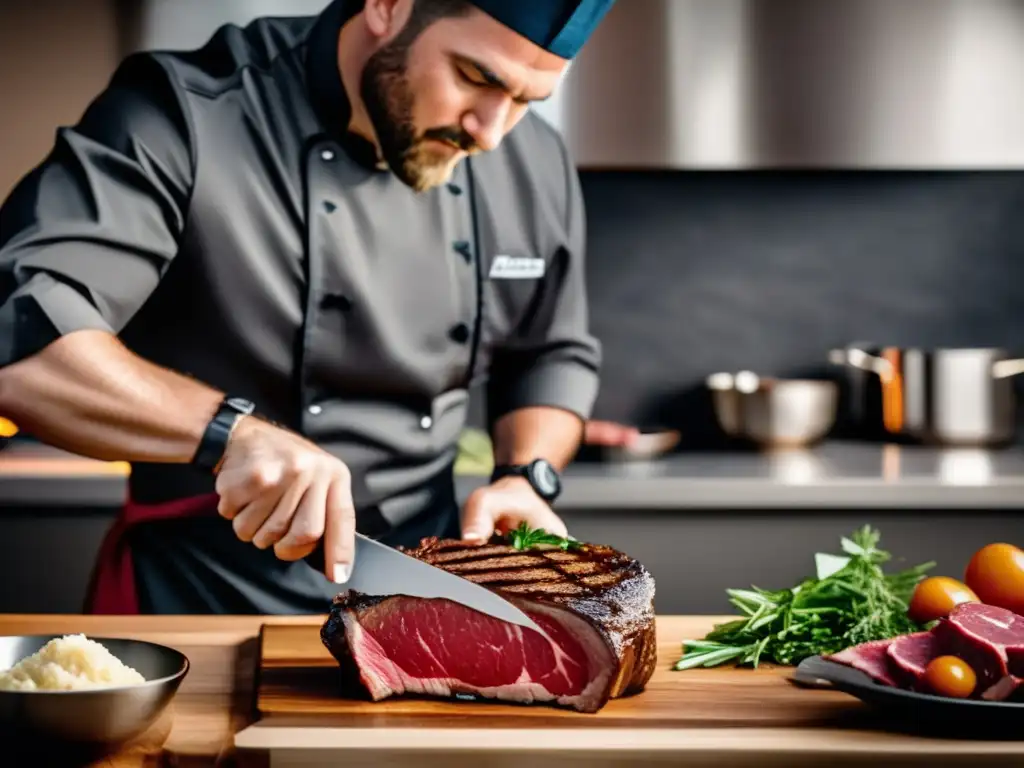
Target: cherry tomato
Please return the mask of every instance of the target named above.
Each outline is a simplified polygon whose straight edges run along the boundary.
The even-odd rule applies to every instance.
[[[975,552],[966,570],[965,581],[984,603],[1000,607],[1024,616],[1024,550],[1016,546],[1005,543],[992,543]]]
[[[921,581],[916,587],[909,606],[908,615],[914,622],[925,623],[947,616],[957,604],[968,602],[981,602],[979,596],[966,585],[959,581],[950,577],[936,576]]]
[[[927,665],[924,678],[925,684],[929,690],[937,695],[955,698],[969,698],[974,691],[977,681],[976,675],[972,668],[960,658],[953,656],[942,656],[934,659]]]

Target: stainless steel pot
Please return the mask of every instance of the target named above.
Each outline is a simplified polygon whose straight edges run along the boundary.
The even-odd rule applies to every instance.
[[[881,434],[932,444],[966,446],[995,446],[1012,442],[1016,434],[1017,405],[1013,377],[1024,372],[1024,359],[1012,359],[1005,349],[997,348],[932,349],[886,347],[872,353],[856,347],[830,351],[829,358],[831,362],[876,374],[881,390]]]
[[[795,447],[813,444],[825,437],[835,422],[838,396],[838,389],[834,382],[823,380],[811,380],[763,378],[749,371],[743,371],[736,374],[718,373],[709,376],[706,383],[711,393],[717,420],[726,436],[766,447]]]

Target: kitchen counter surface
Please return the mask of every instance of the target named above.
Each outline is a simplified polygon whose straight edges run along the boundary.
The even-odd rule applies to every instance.
[[[28,615],[0,614],[0,635],[55,634],[83,633],[92,637],[126,637],[163,644],[178,649],[190,659],[191,667],[170,707],[148,731],[116,753],[92,760],[56,751],[43,755],[39,764],[106,768],[141,768],[156,765],[207,766],[238,766],[233,743],[234,734],[252,723],[251,704],[257,657],[257,641],[262,623],[310,622],[308,617],[121,617],[62,615]]]
[[[610,509],[637,508],[674,510],[685,509],[849,508],[1024,509],[1024,447],[1016,446],[1002,450],[950,449],[845,443],[826,443],[812,449],[740,453],[685,453],[651,461],[620,463],[577,463],[567,470],[564,493],[558,504],[564,508]],[[36,444],[13,442],[0,452],[0,505],[55,507],[117,507],[124,497],[128,465],[95,461]],[[462,498],[485,481],[479,477],[457,477],[458,492]]]
[[[754,452],[680,454],[651,462],[578,464],[571,469],[562,503],[573,507],[714,508],[748,509],[771,508],[1024,508],[1024,448],[1017,446],[1001,450],[931,448],[927,447],[830,442],[812,448]]]
[[[189,657],[193,665],[169,711],[145,735],[115,754],[86,765],[116,768],[156,765],[221,766],[305,766],[342,764],[354,768],[385,763],[392,766],[477,765],[484,759],[490,765],[566,765],[578,750],[585,750],[588,765],[666,765],[683,756],[687,765],[743,765],[756,753],[759,765],[816,766],[824,759],[843,765],[1003,765],[1024,759],[1024,743],[1017,741],[945,740],[870,728],[857,700],[829,691],[802,690],[778,679],[783,670],[696,670],[688,680],[660,673],[663,679],[648,694],[661,701],[665,684],[692,686],[703,695],[687,695],[688,725],[682,730],[661,728],[655,720],[627,731],[613,728],[614,717],[604,718],[608,724],[587,721],[586,739],[557,711],[524,729],[510,722],[503,728],[476,726],[471,715],[442,724],[407,718],[404,726],[388,728],[382,739],[384,712],[395,708],[381,705],[381,720],[340,728],[327,723],[305,750],[274,746],[294,744],[296,723],[293,718],[254,727],[253,695],[260,626],[267,622],[317,630],[323,617],[124,617],[0,615],[0,635],[84,633],[93,636],[131,637],[174,646]],[[766,685],[810,722],[807,714],[820,700],[822,725],[795,726],[770,717],[748,727],[730,725],[729,689],[747,698]],[[660,669],[673,662],[678,641],[704,633],[724,617],[658,617]],[[719,691],[712,680],[720,673],[731,682]],[[701,701],[706,701],[707,717],[701,717]],[[752,709],[745,698],[740,709]]]

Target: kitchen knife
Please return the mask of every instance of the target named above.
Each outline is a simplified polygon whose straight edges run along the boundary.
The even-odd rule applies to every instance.
[[[372,596],[403,595],[424,598],[444,598],[504,621],[533,630],[546,637],[547,633],[518,608],[490,589],[472,582],[357,533],[355,537],[355,554],[351,577],[346,583],[337,585],[340,591],[349,589]],[[317,562],[324,571],[322,542],[308,560],[312,566]]]

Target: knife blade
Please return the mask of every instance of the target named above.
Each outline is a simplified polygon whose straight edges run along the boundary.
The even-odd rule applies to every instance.
[[[503,621],[533,630],[546,637],[547,633],[522,611],[494,591],[418,559],[361,534],[355,533],[355,554],[351,576],[347,582],[338,585],[339,589],[349,589],[371,596],[402,595],[424,598],[442,598],[456,602]],[[323,554],[322,543],[311,557],[322,563]]]

